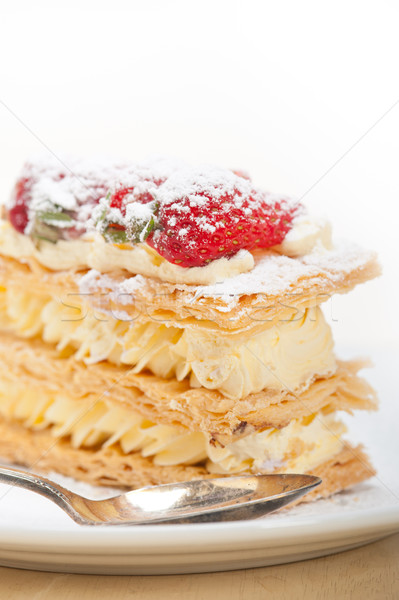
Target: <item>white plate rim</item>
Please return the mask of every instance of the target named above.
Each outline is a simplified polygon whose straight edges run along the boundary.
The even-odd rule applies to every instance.
[[[324,515],[306,516],[292,519],[287,512],[287,523],[284,519],[268,522],[267,517],[258,520],[210,524],[194,524],[122,527],[83,527],[71,530],[54,529],[46,531],[38,529],[27,530],[4,526],[0,528],[0,545],[2,549],[15,550],[49,551],[60,554],[78,549],[80,553],[87,552],[93,555],[124,554],[149,554],[167,552],[182,551],[191,553],[208,552],[210,542],[214,551],[223,551],[233,544],[235,549],[292,545],[298,543],[306,543],[324,540],[337,540],[357,536],[373,539],[399,531],[399,504],[392,506],[346,512],[342,514],[332,514],[330,520]]]

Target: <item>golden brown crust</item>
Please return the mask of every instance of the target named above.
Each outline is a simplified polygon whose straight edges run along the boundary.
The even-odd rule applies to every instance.
[[[72,448],[66,439],[57,440],[47,431],[31,431],[15,423],[10,423],[0,418],[0,456],[9,461],[26,466],[33,471],[54,471],[92,484],[131,488],[157,484],[215,477],[202,466],[163,466],[155,465],[150,458],[145,458],[136,453],[125,455],[116,447],[97,450]],[[347,445],[339,454],[310,472],[322,478],[323,482],[320,486],[305,496],[303,501],[309,501],[322,497],[326,497],[372,476],[375,472],[361,448],[353,448]]]
[[[135,374],[128,367],[119,367],[106,362],[86,366],[72,357],[64,358],[51,346],[37,339],[27,341],[4,333],[0,337],[0,371],[7,380],[20,382],[29,387],[35,386],[48,391],[63,391],[73,399],[89,398],[94,401],[101,399],[111,403],[123,404],[153,422],[183,427],[193,431],[209,432],[221,445],[255,431],[269,427],[282,428],[293,419],[309,415],[327,407],[333,410],[375,409],[376,405],[375,393],[369,384],[357,376],[357,371],[365,365],[362,361],[340,362],[336,373],[332,377],[318,379],[306,390],[299,394],[294,394],[288,390],[283,393],[267,390],[250,395],[239,401],[228,399],[215,390],[190,388],[188,380],[179,382],[175,379],[166,380],[148,373]]]
[[[95,309],[111,312],[122,311],[136,321],[147,321],[164,322],[179,328],[187,325],[206,327],[211,329],[240,331],[261,327],[265,329],[274,325],[277,321],[290,319],[306,308],[316,306],[329,299],[333,293],[347,293],[358,284],[380,275],[380,267],[375,256],[366,253],[364,260],[360,265],[348,270],[335,267],[329,272],[310,268],[308,275],[299,277],[297,281],[289,285],[280,293],[259,293],[239,296],[231,309],[227,306],[220,287],[220,297],[196,296],[197,286],[176,286],[151,278],[141,278],[142,285],[138,286],[131,298],[131,304],[126,304],[126,294],[120,295],[109,293],[115,290],[116,286],[133,275],[123,271],[109,273],[98,289],[86,297]],[[76,305],[80,296],[79,281],[87,271],[51,271],[42,266],[34,258],[22,262],[0,255],[0,285],[13,285],[33,290],[37,293],[55,296],[68,304]]]

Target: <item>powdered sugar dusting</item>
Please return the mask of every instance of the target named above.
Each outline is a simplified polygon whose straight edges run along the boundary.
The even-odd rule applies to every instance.
[[[127,278],[121,281],[117,282],[108,275],[102,273],[95,269],[91,269],[78,280],[79,292],[83,295],[89,295],[101,291],[105,291],[110,293],[109,298],[110,300],[126,306],[134,304],[135,298],[135,294],[146,285],[146,281],[144,277],[140,275]],[[125,312],[122,321],[129,317]]]
[[[145,241],[169,261],[184,267],[202,266],[218,258],[234,256],[240,248],[267,247],[280,243],[289,229],[292,218],[302,209],[302,205],[292,199],[267,193],[256,188],[250,179],[242,176],[231,170],[210,165],[190,166],[180,161],[157,157],[134,163],[125,160],[105,158],[84,159],[66,155],[60,159],[52,155],[34,157],[25,166],[16,185],[9,209],[9,220],[18,231],[34,238],[52,241],[76,239],[86,233],[93,234],[96,229],[110,243],[136,243]]]
[[[304,290],[301,284],[302,279],[312,277],[312,284],[321,279],[338,282],[347,274],[356,269],[364,267],[374,256],[373,252],[365,251],[355,244],[339,240],[332,251],[316,245],[312,252],[302,257],[292,258],[271,251],[262,253],[255,261],[255,267],[250,271],[212,285],[198,286],[194,290],[195,299],[213,297],[226,304],[232,310],[242,296],[256,294],[276,295],[284,293],[290,290],[294,293],[300,293]],[[191,290],[193,286],[175,286],[179,289]]]
[[[110,277],[101,273],[97,270],[91,269],[84,275],[79,279],[79,292],[84,295],[88,294],[87,295],[100,290],[109,289],[110,285],[112,288],[114,284]]]
[[[376,258],[373,252],[364,250],[355,244],[340,240],[336,243],[334,249],[329,250],[317,245],[310,254],[296,258],[292,258],[269,251],[261,252],[255,259],[255,265],[252,270],[209,285],[195,285],[163,283],[155,279],[138,275],[120,280],[92,269],[79,280],[80,293],[90,293],[96,291],[104,291],[111,292],[112,298],[120,304],[133,305],[137,296],[143,296],[147,294],[181,292],[186,293],[184,303],[204,302],[209,298],[215,300],[214,309],[223,313],[234,312],[234,320],[240,316],[239,300],[247,295],[256,295],[260,303],[267,297],[277,296],[285,294],[302,295],[310,286],[321,285],[325,290],[329,283],[338,286],[349,273],[363,268]]]
[[[51,212],[55,209],[74,213],[75,226],[82,228],[86,224],[94,202],[105,196],[110,183],[119,179],[129,166],[126,161],[102,158],[90,159],[84,159],[71,156],[64,156],[61,160],[51,155],[36,156],[27,162],[20,177],[31,181],[31,200],[29,206],[29,220],[26,233],[29,234],[36,213]]]
[[[73,218],[73,225],[77,231],[94,230],[95,222],[93,211],[96,205],[117,185],[134,186],[138,192],[146,191],[151,182],[165,180],[174,170],[185,167],[182,161],[155,156],[140,162],[134,162],[123,159],[104,157],[81,158],[71,155],[63,155],[59,158],[49,154],[32,157],[24,166],[19,179],[29,181],[30,198],[28,215],[29,219],[25,232],[28,236],[31,232],[35,218],[38,213],[68,212]],[[57,221],[57,227],[71,227],[70,221],[64,224]],[[12,197],[6,205],[10,209],[14,205],[15,197]]]
[[[286,211],[300,211],[300,205],[295,200],[269,194],[256,188],[250,179],[238,175],[231,170],[208,165],[201,165],[197,167],[187,167],[176,170],[155,192],[155,197],[160,207],[160,215],[166,224],[165,228],[171,227],[178,220],[182,225],[173,232],[173,236],[187,251],[188,247],[194,251],[203,250],[196,240],[199,232],[203,232],[209,235],[217,233],[216,245],[221,246],[220,251],[225,251],[225,246],[230,243],[229,236],[237,237],[237,231],[233,234],[235,226],[239,225],[242,219],[261,221],[260,214],[265,205],[273,206],[281,203]],[[226,226],[226,233],[221,225]],[[155,240],[162,235],[155,236]],[[248,221],[248,230],[250,225]]]
[[[174,205],[173,208],[177,211],[187,208],[178,202],[182,198],[188,198],[191,206],[203,205],[207,203],[207,196],[217,199],[227,194],[233,195],[235,192],[239,192],[234,199],[239,209],[242,205],[242,202],[244,198],[249,196],[253,190],[253,184],[248,180],[238,176],[229,170],[209,165],[203,165],[198,167],[188,167],[184,169],[180,169],[170,176],[159,191],[157,198],[161,204],[168,205]]]
[[[130,277],[121,282],[116,286],[114,294],[116,294],[118,302],[125,305],[129,305],[137,292],[144,288],[146,284],[146,281],[144,277],[140,275],[136,275],[135,277]]]

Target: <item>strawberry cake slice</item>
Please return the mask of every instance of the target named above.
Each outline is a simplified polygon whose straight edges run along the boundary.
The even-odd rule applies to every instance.
[[[377,408],[374,391],[357,373],[365,364],[361,361],[340,361],[334,354],[332,334],[320,306],[335,293],[344,293],[380,273],[375,255],[352,244],[333,242],[329,221],[311,216],[302,202],[260,190],[245,173],[206,165],[193,167],[182,162],[159,158],[135,163],[119,160],[37,157],[26,163],[0,221],[0,456],[35,469],[52,470],[100,485],[136,486],[241,473],[310,473],[322,476],[323,484],[305,498],[324,497],[372,476],[374,472],[363,449],[344,441],[345,429],[338,412]]]

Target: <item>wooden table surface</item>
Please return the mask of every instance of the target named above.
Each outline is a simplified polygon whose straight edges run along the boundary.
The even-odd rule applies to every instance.
[[[158,576],[110,576],[62,574],[27,571],[0,567],[0,599],[59,600],[118,600],[129,599],[152,600],[256,600],[261,599],[296,600],[352,599],[371,600],[399,599],[399,533],[388,538],[357,549],[318,559],[271,567],[207,574]]]

